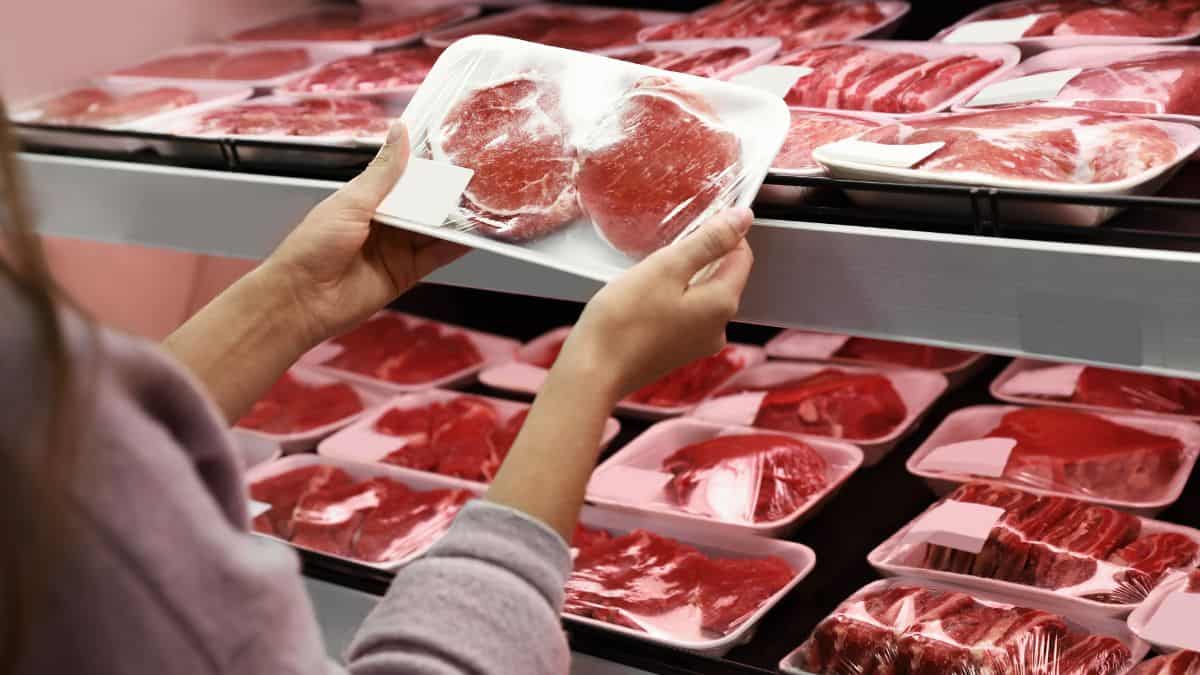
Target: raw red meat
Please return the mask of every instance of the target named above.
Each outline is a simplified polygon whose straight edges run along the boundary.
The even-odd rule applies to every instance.
[[[745,494],[734,498],[745,498],[746,503],[727,505],[753,511],[746,516],[756,522],[776,521],[788,517],[800,509],[815,495],[827,487],[829,467],[825,459],[809,445],[792,437],[764,434],[722,436],[678,449],[663,461],[662,469],[675,475],[666,489],[677,504],[688,505],[696,489],[708,481],[713,474],[731,473],[738,477]]]
[[[331,486],[339,486],[352,483],[351,477],[342,470],[326,466],[309,466],[258,481],[250,486],[250,496],[257,501],[269,504],[273,507],[255,519],[253,525],[255,530],[287,539],[291,539],[293,513],[296,506],[306,494]]]
[[[798,170],[819,169],[820,167],[812,157],[812,152],[816,147],[851,137],[881,125],[877,122],[834,114],[793,109],[791,113],[791,124],[783,147],[772,164],[773,168]]]
[[[863,36],[881,25],[888,17],[878,3],[868,0],[726,0],[701,10],[683,19],[651,29],[641,36],[645,40],[666,40],[731,37],[779,37],[785,50],[827,42],[843,41]]]
[[[1093,67],[1087,67],[1061,90],[1053,101],[1066,105],[1118,113],[1200,115],[1200,53],[1189,51],[1164,51]]]
[[[744,47],[730,46],[702,49],[689,54],[671,50],[656,50],[646,49],[612,57],[622,60],[672,71],[707,77],[713,77],[750,56],[750,50]]]
[[[361,398],[348,384],[340,383],[312,386],[300,382],[289,373],[285,373],[237,424],[240,427],[275,434],[286,434],[306,431],[331,424],[348,418],[362,411],[364,407]]]
[[[958,367],[975,356],[972,352],[929,346],[866,338],[854,337],[835,353],[835,357],[859,360],[866,362],[905,366],[913,368],[941,370]]]
[[[191,132],[201,134],[242,135],[319,136],[341,135],[360,136],[377,136],[387,132],[391,119],[380,106],[369,101],[353,100],[314,100],[285,103],[246,103],[215,110],[198,117],[192,126]]]
[[[1190,568],[1200,564],[1200,543],[1182,534],[1174,532],[1161,533],[1144,535],[1132,543],[1116,551],[1108,558],[1109,562],[1131,568],[1131,573],[1126,575],[1127,583],[1147,592],[1157,584],[1168,570]]]
[[[560,108],[560,93],[555,83],[535,73],[527,73],[472,90],[456,103],[432,134],[430,141],[431,157],[475,170],[475,174],[466,191],[459,209],[460,216],[470,225],[485,234],[506,240],[525,241],[550,234],[580,216],[576,188],[572,178],[575,150],[569,140],[569,130]]]
[[[957,175],[970,182],[995,177],[1061,184],[1114,182],[1137,176],[1178,160],[1178,148],[1165,129],[1152,121],[1090,111],[1032,107],[944,116],[933,119],[896,124],[867,132],[862,140],[881,143],[909,145],[942,141],[944,146],[914,167],[931,173]]]
[[[33,119],[38,122],[68,124],[72,123],[87,112],[112,101],[114,97],[106,91],[96,88],[83,88],[74,90],[48,100],[39,105],[39,115]]]
[[[641,630],[665,631],[686,639],[696,639],[707,634],[724,634],[744,621],[765,602],[787,584],[796,575],[785,562],[776,558],[737,560],[717,560],[708,558],[690,546],[639,529],[628,535],[607,541],[599,541],[581,550],[575,560],[574,570],[566,585],[565,612]]]
[[[339,94],[348,93],[363,94],[393,90],[420,84],[432,68],[442,50],[430,47],[412,47],[402,49],[348,57],[333,61],[280,87],[282,91],[315,94]]]
[[[670,408],[697,403],[717,389],[747,364],[734,347],[728,346],[713,356],[703,358],[673,371],[661,379],[637,391],[629,397],[630,401],[655,407]]]
[[[613,538],[610,533],[604,530],[587,527],[580,523],[576,527],[572,540],[572,547],[582,551],[592,547],[610,542]]]
[[[706,100],[661,77],[646,77],[637,82],[600,121],[579,152],[575,178],[581,204],[605,239],[616,249],[639,259],[674,241],[685,228],[716,205],[725,202],[728,191],[739,183],[741,147],[738,137],[723,124]]]
[[[1070,401],[1083,404],[1142,411],[1187,415],[1200,415],[1200,381],[1091,367],[1083,369]]]
[[[350,556],[354,538],[362,522],[364,514],[376,508],[387,494],[388,484],[380,482],[365,482],[327,485],[319,489],[310,490],[301,497],[293,513],[293,531],[290,541],[298,546],[335,555]]]
[[[935,109],[1002,65],[999,60],[989,60],[969,55],[954,55],[928,59],[914,54],[889,51],[855,45],[838,45],[805,50],[784,55],[776,60],[776,64],[810,67],[814,72],[800,80],[785,99],[790,105],[899,113],[919,113]]]
[[[237,33],[231,38],[236,41],[379,41],[396,40],[412,37],[463,17],[463,12],[457,8],[447,8],[415,13],[400,14],[386,11],[331,8],[283,20]]]
[[[1099,506],[1078,507],[1041,538],[1045,545],[1033,547],[1027,560],[1025,572],[1019,581],[1045,588],[1057,589],[1072,587],[1094,578],[1099,568],[1098,561],[1103,560],[1115,550],[1128,544],[1139,536],[1141,526],[1136,517]]]
[[[1017,441],[1004,472],[1006,478],[1022,483],[1100,498],[1138,502],[1150,501],[1163,496],[1183,464],[1184,448],[1178,439],[1151,433],[1115,423],[1094,415],[1065,409],[1036,408],[1019,410],[1006,414],[1000,424],[987,437],[1013,438]]]
[[[888,435],[902,423],[908,414],[904,402],[886,377],[874,374],[851,374],[835,369],[825,369],[811,376],[765,388],[766,394],[753,423],[756,427],[849,439],[866,440]]]
[[[484,359],[467,334],[443,328],[435,324],[411,322],[396,315],[381,315],[367,321],[351,332],[335,338],[332,342],[343,347],[343,351],[323,364],[330,367],[349,371],[399,384],[414,385],[431,382],[463,371],[482,363]]]
[[[1200,571],[1192,573],[1189,578],[1188,592],[1193,593],[1200,593]]]
[[[1029,2],[1000,8],[980,15],[976,20],[1013,18],[1034,14],[1044,14],[1032,28],[1026,31],[1025,37],[1046,36],[1082,36],[1175,37],[1194,32],[1200,22],[1200,3],[1193,0],[1030,0]]]
[[[818,626],[801,650],[804,668],[816,673],[852,673],[932,675],[951,673],[1056,673],[1084,675],[1114,675],[1129,665],[1131,653],[1123,643],[1113,637],[1073,633],[1062,618],[1040,610],[982,602],[962,593],[944,592],[896,583],[854,595]]]
[[[244,51],[212,50],[162,57],[137,66],[117,71],[115,75],[180,79],[249,80],[272,79],[311,66],[312,62],[306,49],[267,49]]]
[[[633,43],[638,32],[645,24],[637,13],[629,11],[614,12],[599,16],[570,9],[539,8],[534,11],[522,11],[520,15],[489,23],[485,28],[452,32],[448,37],[454,40],[481,32],[491,35],[499,35],[564,48],[580,50],[592,50]]]
[[[121,124],[183,107],[198,102],[200,98],[194,92],[176,87],[161,87],[117,97],[102,90],[91,88],[74,90],[40,105],[40,114],[34,121],[66,124],[91,125],[103,124],[112,125]]]
[[[501,463],[506,458],[526,420],[529,410],[525,409],[514,415],[492,434],[492,441],[497,455]]]
[[[364,514],[353,548],[353,556],[368,562],[382,563],[400,560],[425,549],[445,533],[460,510],[475,495],[463,490],[446,490],[414,491],[397,482],[389,481],[386,495],[376,508]]]
[[[1200,653],[1196,652],[1181,651],[1170,655],[1161,656],[1141,664],[1131,671],[1128,675],[1200,675]]]
[[[464,396],[442,403],[433,403],[422,407],[390,410],[376,421],[374,428],[377,433],[403,438],[405,445],[383,458],[384,462],[424,471],[429,471],[476,481],[490,481],[496,474],[524,422],[527,411],[521,411],[502,423],[494,406],[480,399]]]

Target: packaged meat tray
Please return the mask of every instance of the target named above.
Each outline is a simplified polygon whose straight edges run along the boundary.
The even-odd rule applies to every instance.
[[[890,37],[910,8],[909,3],[902,0],[780,0],[772,2],[757,0],[725,0],[675,21],[643,30],[638,37],[642,42],[701,38],[776,37],[782,40],[784,51],[820,44],[875,36],[881,38]]]
[[[218,83],[233,84],[261,89],[276,86],[303,72],[353,52],[344,48],[324,46],[294,47],[277,47],[254,45],[217,44],[195,46],[173,50],[139,64],[114,71],[104,78],[111,82],[120,83],[153,82],[181,86]]]
[[[782,661],[779,669],[789,675],[834,675],[842,673],[927,673],[931,675],[962,675],[978,673],[1052,673],[1056,675],[1124,675],[1148,654],[1149,646],[1131,634],[1123,622],[1022,600],[1002,593],[962,592],[956,587],[927,580],[900,578],[873,582],[854,594],[818,625],[806,642]]]
[[[586,497],[594,504],[650,513],[720,530],[782,538],[815,514],[862,464],[862,451],[853,445],[794,435],[721,425],[686,418],[657,423],[595,469]]]
[[[1175,669],[1147,669],[1142,675],[1200,675],[1200,649],[1200,633],[1194,629],[1200,606],[1200,570],[1177,571],[1157,586],[1146,600],[1131,613],[1128,619],[1129,628],[1140,638],[1148,642],[1158,651],[1165,653],[1181,650],[1188,650],[1160,660],[1160,665],[1172,665]],[[1180,626],[1188,627],[1187,631],[1180,631]]]
[[[366,411],[382,402],[382,396],[325,374],[295,366],[282,376],[262,398],[233,426],[233,434],[240,444],[250,455],[261,456],[264,448],[284,454],[312,451],[320,440],[351,424]]]
[[[749,206],[786,134],[788,114],[783,102],[767,93],[708,78],[673,73],[593,55],[490,36],[473,36],[448,47],[404,112],[415,156],[473,171],[458,203],[440,223],[440,214],[423,219],[404,212],[409,200],[384,200],[377,221],[605,282],[652,252],[686,235],[711,215],[729,206]]]
[[[983,478],[1050,495],[1074,498],[1151,517],[1179,498],[1200,453],[1200,426],[1171,419],[1091,413],[1061,408],[1033,408],[987,405],[961,409],[949,415],[907,462],[909,472],[925,479],[935,491],[942,495],[975,478]]]
[[[1052,405],[1089,411],[1144,414],[1200,421],[1200,381],[1090,366],[1063,364],[1026,359],[1015,359],[991,384],[990,390],[993,397],[1006,402],[1029,405]]]
[[[532,5],[432,33],[426,36],[426,44],[437,47],[446,47],[464,37],[485,34],[512,38],[561,48],[589,51],[636,43],[639,30],[679,18],[676,13],[573,5],[559,5],[547,3]]]
[[[812,550],[801,544],[762,537],[712,532],[707,527],[667,521],[649,514],[638,514],[593,507],[585,508],[574,544],[578,550],[572,574],[566,585],[565,619],[642,641],[718,657],[751,639],[756,624],[813,570],[816,560]]]
[[[348,56],[325,64],[276,88],[277,93],[299,97],[340,97],[347,96],[397,99],[401,104],[411,98],[432,68],[442,50],[422,45],[363,55]]]
[[[738,372],[767,360],[762,349],[751,345],[730,344],[720,353],[694,362],[645,387],[618,403],[616,410],[620,413],[646,419],[661,419],[685,414],[727,382]],[[556,359],[570,331],[570,327],[563,327],[544,334],[520,348],[515,361],[494,366],[483,371],[479,381],[490,387],[500,390],[533,395],[538,392]]]
[[[519,343],[513,340],[385,309],[351,331],[325,342],[301,358],[301,364],[328,372],[371,389],[392,395],[429,389],[454,387],[470,383],[484,366],[512,360]]]
[[[846,335],[790,329],[782,332],[765,345],[768,357],[778,359],[886,366],[934,371],[945,375],[952,386],[960,385],[986,363],[987,355],[949,348]]]
[[[340,459],[365,463],[379,462],[418,472],[427,472],[482,484],[491,482],[516,439],[530,408],[527,404],[442,390],[433,390],[393,398],[346,428],[322,441],[318,449],[320,454]],[[608,445],[619,431],[620,424],[610,417],[605,427],[602,445]]]
[[[1129,675],[1200,675],[1200,652],[1182,651],[1152,659],[1142,663],[1132,671]]]
[[[871,552],[867,560],[883,574],[930,578],[966,587],[999,591],[1034,602],[1074,607],[1081,611],[1121,618],[1140,605],[1156,587],[1180,570],[1190,570],[1200,563],[1200,531],[1155,520],[1144,519],[1110,508],[1068,498],[1035,494],[999,484],[978,482],[963,485]],[[974,512],[963,505],[987,507]],[[986,537],[975,534],[987,530]]]
[[[258,466],[247,472],[250,499],[269,508],[252,519],[254,532],[288,542],[293,546],[379,569],[396,570],[421,554],[445,532],[465,502],[478,496],[467,482],[448,488],[446,481],[422,474],[401,471],[381,465],[364,465],[303,453]]]
[[[671,71],[724,80],[733,76],[769,62],[780,49],[780,41],[775,38],[735,38],[731,39],[708,39],[650,42],[598,50],[597,54],[616,59]]]
[[[1071,196],[1113,196],[1150,195],[1158,191],[1200,146],[1200,130],[1192,126],[1085,110],[1038,107],[1023,107],[907,120],[865,133],[861,136],[817,148],[812,155],[837,178],[920,184],[948,184],[1048,192]],[[1118,208],[1014,200],[1016,206],[1000,207],[1003,222],[1097,226],[1119,213]],[[969,200],[954,196],[848,191],[851,200],[868,207],[971,215]]]
[[[772,163],[769,174],[774,176],[803,177],[827,176],[828,171],[812,158],[812,151],[819,146],[852,137],[894,121],[891,117],[873,113],[836,111],[791,106],[789,130],[782,148]],[[816,194],[817,189],[811,187],[764,184],[758,193],[758,200],[770,204],[791,205],[803,203]]]
[[[975,99],[965,101],[956,108],[962,112],[973,108],[1028,104],[1071,107],[1151,117],[1155,119],[1200,124],[1200,48],[1155,46],[1114,48],[1110,46],[1086,46],[1048,51],[1028,59],[996,81],[979,91]]]
[[[229,39],[235,42],[269,43],[274,46],[307,46],[312,43],[351,48],[385,49],[419,41],[426,33],[478,16],[480,9],[477,5],[461,5],[450,7],[416,9],[400,6],[394,8],[372,7],[327,7],[238,32]]]
[[[911,430],[948,387],[947,379],[939,373],[914,370],[880,369],[834,365],[770,362],[748,369],[732,378],[722,390],[692,411],[689,416],[710,422],[844,440],[863,449],[865,466],[874,466]]]
[[[1014,44],[1030,54],[1052,49],[1085,45],[1108,45],[1125,47],[1143,44],[1188,43],[1200,36],[1200,3],[1195,0],[1016,0],[991,5],[974,12],[938,34],[934,39],[945,42],[970,43],[1006,42]]]
[[[967,100],[984,87],[1001,77],[1020,62],[1020,50],[1010,45],[951,45],[923,42],[861,40],[785,51],[773,61],[772,65],[804,68],[812,71],[800,77],[785,98],[788,105],[839,110],[857,110],[882,113],[901,118],[943,111],[955,104]]]

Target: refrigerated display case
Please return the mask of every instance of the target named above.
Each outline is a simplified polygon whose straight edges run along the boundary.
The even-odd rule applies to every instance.
[[[822,189],[820,200],[760,203],[749,239],[758,259],[730,340],[762,345],[784,328],[845,333],[1009,356],[1100,365],[1184,377],[1200,375],[1200,176],[1192,163],[1157,196],[1065,197],[1058,193],[778,175],[766,179],[772,190]],[[250,140],[194,140],[185,152],[166,157],[147,150],[122,154],[79,148],[78,138],[133,140],[150,149],[173,141],[155,134],[75,129],[53,138],[32,136],[22,159],[44,234],[250,260],[263,258],[303,214],[371,159],[371,148],[292,145],[282,154],[269,142]],[[672,650],[574,622],[566,624],[575,652],[655,673],[771,673],[837,605],[876,576],[866,556],[934,502],[934,495],[904,463],[949,413],[968,406],[992,403],[987,387],[1006,365],[995,360],[934,404],[917,426],[878,466],[857,472],[819,512],[787,537],[815,549],[817,568],[766,615],[746,643],[717,658]],[[106,39],[79,34],[69,56],[34,62],[9,56],[35,52],[59,26],[53,2],[26,11],[29,30],[4,45],[3,75],[9,100],[68,85],[100,68],[126,65],[170,47],[219,37],[312,4],[288,0],[265,3],[220,2],[212,12],[189,0],[161,3],[163,30],[145,31],[135,18],[145,2],[103,2]],[[393,308],[524,341],[573,322],[598,282],[478,251],[437,273]],[[319,554],[303,552],[304,573],[322,588],[317,610],[335,612],[337,592],[381,594],[392,574]],[[923,41],[988,2],[913,1],[894,38]],[[1070,227],[1016,217],[1037,204],[1122,208],[1120,216],[1100,228]],[[951,216],[858,206],[843,192],[951,199],[961,206]],[[1158,517],[1172,523],[1200,527],[1200,485],[1194,477],[1179,500]],[[646,421],[626,418],[606,457],[649,427]],[[614,2],[606,4],[669,11],[690,11],[705,3],[679,2]],[[295,156],[324,160],[297,165]],[[496,394],[480,384],[467,391]]]

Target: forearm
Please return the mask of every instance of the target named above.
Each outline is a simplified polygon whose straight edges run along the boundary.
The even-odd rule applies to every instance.
[[[166,339],[163,345],[198,378],[231,423],[240,418],[300,356],[314,345],[313,329],[303,323],[304,314],[298,311],[290,289],[267,266],[260,266],[222,293]]]
[[[522,511],[547,524],[570,542],[584,499],[584,495],[597,458],[605,424],[619,396],[617,388],[604,368],[580,360],[559,358],[559,362],[550,372],[510,453],[487,494],[488,500]]]

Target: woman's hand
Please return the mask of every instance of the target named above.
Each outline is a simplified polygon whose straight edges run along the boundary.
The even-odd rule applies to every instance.
[[[371,164],[357,177],[316,206],[265,262],[262,272],[274,276],[290,296],[313,344],[353,327],[418,283],[425,276],[462,256],[468,249],[460,245],[372,222],[377,207],[403,174],[410,154],[408,136],[402,123],[394,123],[386,142]]]
[[[570,541],[597,456],[605,423],[616,401],[677,367],[719,351],[725,344],[725,324],[735,316],[754,258],[744,238],[753,216],[742,208],[717,215],[688,237],[653,254],[595,295],[568,338],[487,496],[489,500],[514,508],[545,522]],[[696,277],[711,268],[711,275]]]
[[[736,314],[754,257],[744,238],[754,217],[748,209],[733,209],[715,216],[691,235],[656,252],[594,296],[571,333],[559,359],[565,366],[587,370],[613,390],[614,402],[692,361],[717,353],[725,346],[725,326]]]

